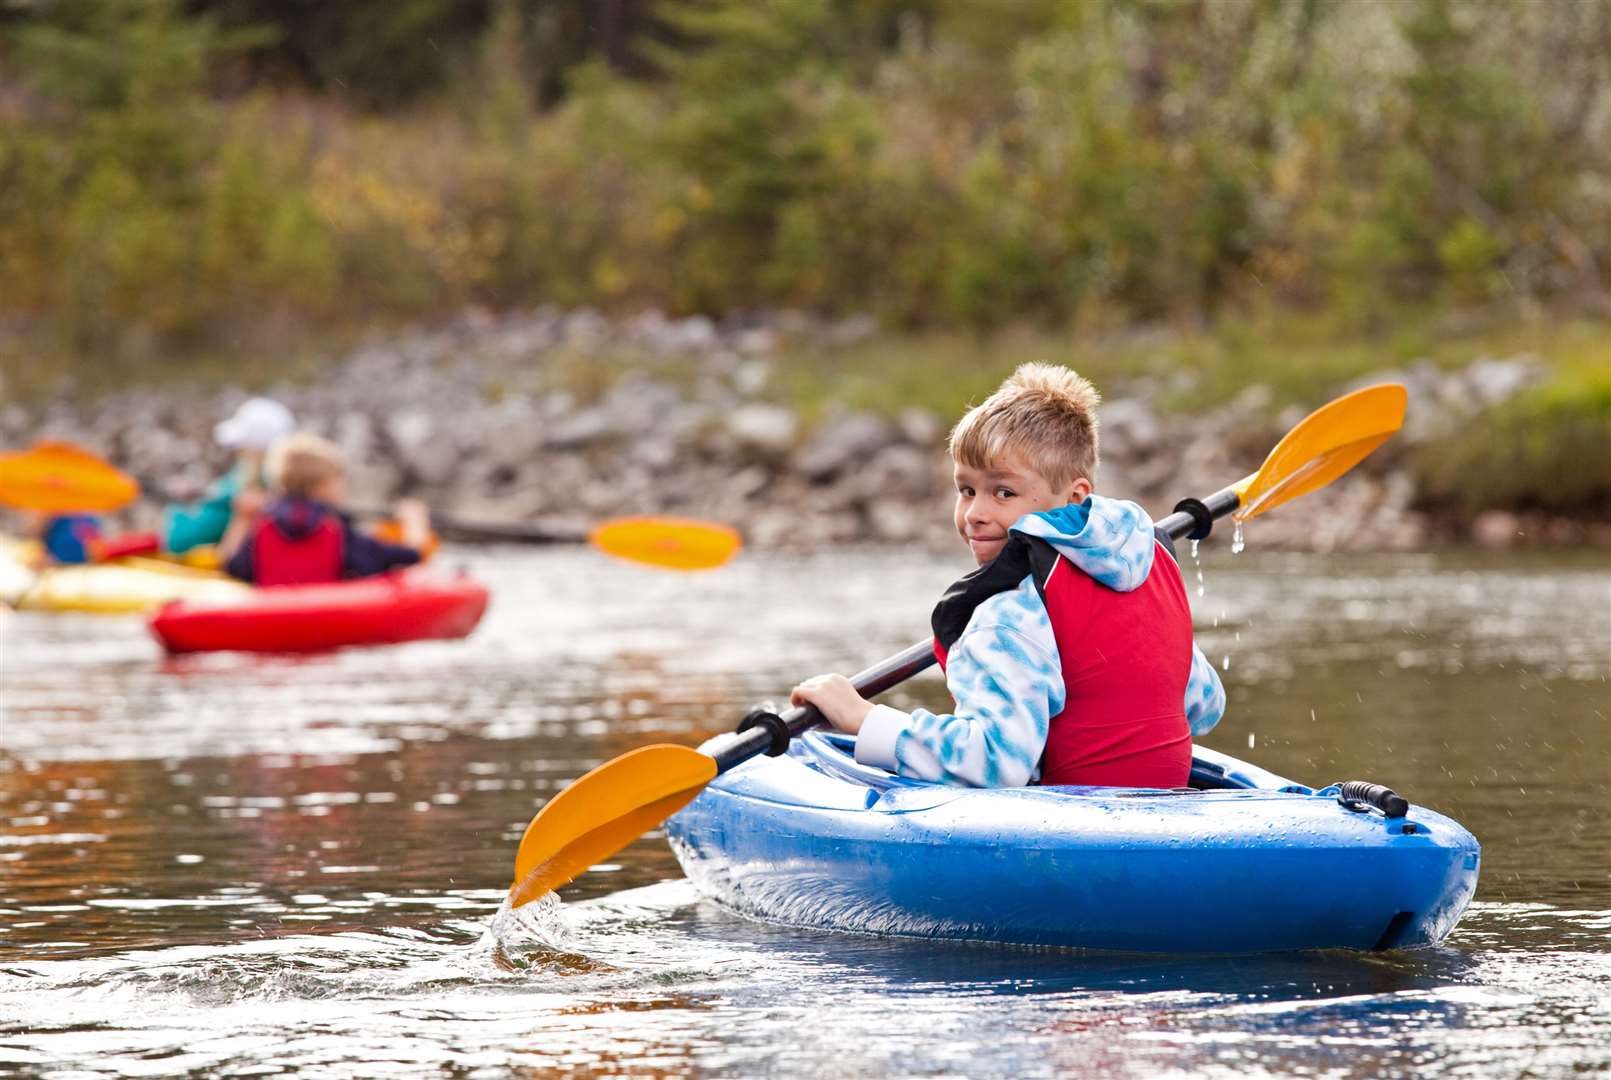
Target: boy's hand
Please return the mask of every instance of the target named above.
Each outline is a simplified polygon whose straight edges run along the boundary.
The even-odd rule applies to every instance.
[[[400,527],[401,539],[402,543],[417,550],[423,551],[430,539],[429,515],[426,505],[420,499],[404,498],[397,501],[394,507],[394,516]]]
[[[406,527],[417,527],[423,531],[429,528],[429,514],[426,504],[421,500],[414,498],[403,498],[396,501],[394,508],[394,515],[400,524]]]
[[[837,730],[856,735],[873,706],[860,695],[846,677],[836,674],[825,674],[806,680],[794,688],[791,694],[791,704],[798,706],[808,703],[815,706]]]

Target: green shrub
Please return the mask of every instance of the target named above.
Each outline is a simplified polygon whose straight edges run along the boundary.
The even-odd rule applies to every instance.
[[[1611,521],[1611,362],[1579,373],[1568,373],[1467,424],[1462,430],[1418,455],[1422,498],[1427,504],[1469,515],[1487,509],[1537,510]]]

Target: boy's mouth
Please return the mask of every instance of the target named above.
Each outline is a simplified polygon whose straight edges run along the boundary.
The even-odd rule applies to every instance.
[[[1005,540],[1004,536],[987,537],[983,536],[969,535],[965,537],[975,558],[982,563],[994,557],[1000,550]]]

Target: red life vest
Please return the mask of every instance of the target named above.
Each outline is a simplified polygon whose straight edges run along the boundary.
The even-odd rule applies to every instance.
[[[342,579],[344,562],[344,537],[340,519],[328,514],[304,537],[292,539],[281,530],[272,516],[266,517],[257,527],[253,537],[253,583],[259,586],[293,585],[334,582]]]
[[[1182,577],[1172,556],[1156,540],[1153,564],[1145,582],[1131,592],[1112,591],[1058,556],[1042,590],[1059,654],[1066,696],[1063,710],[1051,718],[1041,762],[1040,784],[1163,787],[1186,786],[1192,762],[1191,738],[1184,705],[1193,649],[1191,614]],[[947,652],[936,639],[935,652],[943,668]]]

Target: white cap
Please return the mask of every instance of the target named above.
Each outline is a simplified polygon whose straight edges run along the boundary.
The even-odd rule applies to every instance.
[[[232,416],[216,425],[214,431],[216,441],[222,446],[239,449],[266,450],[273,442],[295,430],[295,421],[289,409],[273,399],[258,397],[243,402]]]

